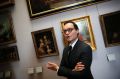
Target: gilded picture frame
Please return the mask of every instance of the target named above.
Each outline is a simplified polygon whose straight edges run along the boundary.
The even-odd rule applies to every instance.
[[[116,12],[107,13],[99,16],[101,27],[103,35],[105,46],[106,47],[116,46],[120,45],[120,21],[119,23],[120,15],[120,11],[114,11]]]
[[[31,32],[33,40],[36,53],[37,58],[45,57],[58,55],[59,54],[57,45],[55,36],[54,32],[54,28],[52,27],[50,28],[44,29],[36,31]]]
[[[91,46],[92,50],[95,51],[96,50],[96,46],[93,33],[92,28],[91,22],[90,21],[90,17],[89,16],[86,16],[78,18],[62,21],[61,22],[61,26],[62,30],[63,30],[62,26],[63,27],[65,22],[67,21],[71,21],[75,22],[78,26],[79,30],[79,40],[83,41]],[[63,34],[63,41],[65,46],[69,44],[65,39]]]
[[[14,31],[12,19],[11,14],[9,11],[3,11],[1,12],[0,13],[0,46],[3,45],[14,43],[16,42],[16,39]]]
[[[3,46],[1,47],[0,48],[0,63],[5,63],[9,62],[18,61],[19,60],[19,56],[17,46]]]
[[[69,10],[78,8],[94,4],[106,1],[109,1],[107,0],[26,0],[29,13],[31,19],[34,19],[40,17],[49,15],[57,13],[62,12]]]

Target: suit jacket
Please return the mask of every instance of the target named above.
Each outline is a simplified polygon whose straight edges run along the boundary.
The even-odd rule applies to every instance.
[[[57,73],[59,76],[63,76],[68,78],[69,79],[93,79],[93,77],[91,73],[90,66],[91,68],[92,58],[92,50],[90,46],[83,42],[79,40],[78,40],[75,45],[71,52],[70,57],[68,53],[69,49],[68,46],[64,48],[63,53],[62,59],[60,65],[59,69]],[[73,70],[76,64],[77,63],[79,62],[81,62],[85,65],[85,69],[81,71],[72,71],[72,68]],[[69,60],[68,58],[69,56]]]

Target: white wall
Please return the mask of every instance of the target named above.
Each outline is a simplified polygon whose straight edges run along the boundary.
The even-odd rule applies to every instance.
[[[12,15],[15,33],[16,34],[17,44],[20,60],[21,61],[13,62],[11,65],[12,68],[14,72],[15,78],[16,79],[38,79],[63,79],[62,77],[58,77],[56,74],[56,72],[48,70],[45,66],[47,62],[48,61],[52,61],[58,63],[59,63],[59,59],[60,59],[62,55],[62,51],[64,47],[62,40],[61,27],[60,21],[67,20],[80,17],[89,15],[91,20],[92,27],[95,39],[97,50],[93,52],[93,62],[91,68],[93,75],[95,79],[120,79],[120,74],[119,76],[120,70],[120,50],[120,46],[117,46],[106,48],[105,47],[102,32],[101,30],[98,16],[102,14],[103,14],[115,11],[120,10],[120,1],[118,0],[114,0],[98,4],[85,7],[56,14],[49,16],[44,17],[33,20],[30,20],[26,3],[26,0],[15,0],[15,5],[13,9],[12,10]],[[31,34],[32,31],[34,31],[42,29],[49,28],[50,27],[54,27],[55,33],[56,38],[59,51],[60,55],[59,56],[55,56],[43,58],[41,59],[37,59],[36,56],[35,50]],[[38,67],[36,66],[41,66],[43,67],[43,71],[42,73],[38,75],[34,75],[31,77],[27,74],[27,70],[26,69],[30,67]],[[106,54],[110,54],[111,53],[115,54],[116,58],[116,61],[112,62],[108,62],[107,59]]]

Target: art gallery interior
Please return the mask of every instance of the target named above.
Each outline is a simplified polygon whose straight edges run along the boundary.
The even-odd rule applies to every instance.
[[[11,42],[4,43],[0,42],[0,47],[1,51],[3,48],[1,47],[11,46],[15,46],[14,50],[18,53],[15,55],[19,57],[13,59],[16,61],[9,61],[9,59],[5,62],[0,63],[0,79],[66,79],[65,77],[59,76],[58,76],[56,71],[54,71],[47,69],[46,65],[48,61],[51,61],[60,64],[60,61],[62,57],[63,50],[65,46],[62,33],[62,22],[69,20],[73,20],[77,18],[80,19],[84,17],[89,17],[89,21],[92,34],[92,37],[90,34],[90,38],[92,38],[92,45],[94,50],[93,51],[93,58],[92,62],[91,69],[94,79],[120,79],[120,41],[120,37],[118,37],[119,40],[114,40],[118,42],[117,44],[112,44],[114,43],[108,44],[105,40],[107,39],[104,33],[102,32],[106,32],[101,28],[103,27],[100,20],[100,16],[106,14],[120,11],[120,0],[112,0],[104,1],[99,3],[81,7],[69,10],[53,13],[46,16],[38,17],[37,15],[36,18],[31,19],[30,16],[26,0],[15,0],[15,4],[14,5],[3,9],[11,11],[10,12],[10,16],[11,16],[10,22],[12,23],[12,30],[14,37],[15,40]],[[43,54],[39,54],[37,48],[39,42],[35,43],[37,41],[34,41],[42,36],[43,36],[44,40],[47,38],[41,34],[45,33],[52,42],[52,48],[56,53],[44,55],[44,51]],[[120,28],[116,26],[113,27],[116,28],[120,32]],[[4,10],[0,9],[0,12]],[[50,50],[46,52],[50,52],[52,50]],[[3,16],[1,15],[0,15],[1,18]],[[1,37],[0,36],[0,41],[1,41]],[[0,21],[2,20],[0,17]],[[120,33],[119,32],[118,35],[119,36]],[[11,75],[10,76],[10,77],[7,76]],[[4,49],[7,50],[9,49]],[[7,78],[2,78],[5,77]]]

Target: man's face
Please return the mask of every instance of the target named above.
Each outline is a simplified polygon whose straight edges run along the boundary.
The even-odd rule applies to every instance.
[[[68,23],[64,25],[63,28],[63,32],[65,39],[69,42],[71,42],[75,40],[78,36],[79,30],[77,30],[75,29],[73,24],[72,23]]]

